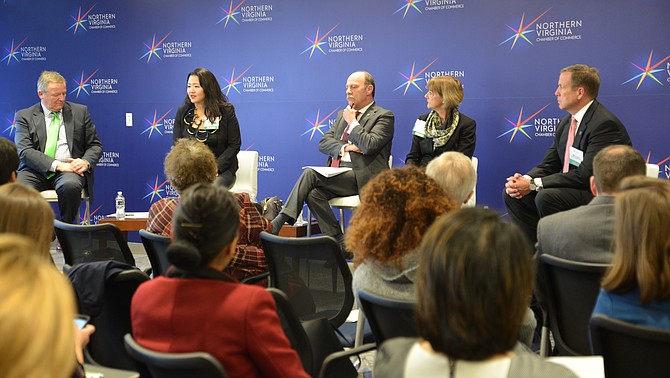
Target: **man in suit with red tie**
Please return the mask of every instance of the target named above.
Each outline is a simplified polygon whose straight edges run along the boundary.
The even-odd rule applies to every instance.
[[[55,189],[58,195],[58,202],[62,222],[75,223],[78,217],[82,186],[87,185],[89,197],[93,200],[93,169],[102,155],[102,145],[86,106],[66,101],[66,81],[59,73],[51,71],[43,71],[37,82],[38,95],[41,101],[29,108],[18,111],[16,115],[16,130],[15,139],[20,159],[18,174],[18,181],[41,191]]]
[[[277,234],[285,222],[292,224],[301,210],[305,202],[314,214],[324,235],[332,236],[343,245],[343,235],[328,202],[330,198],[355,195],[375,174],[388,167],[394,129],[394,114],[390,111],[382,108],[374,102],[375,84],[373,76],[366,71],[358,71],[351,74],[347,80],[346,87],[347,107],[340,111],[334,124],[323,136],[319,143],[319,151],[328,155],[328,166],[351,167],[351,170],[332,177],[325,177],[311,169],[305,169],[290,194],[281,213],[272,221],[273,233]]]
[[[590,188],[590,178],[593,174],[592,162],[596,154],[604,147],[616,144],[633,145],[623,123],[596,100],[600,84],[598,69],[582,64],[576,64],[561,70],[555,95],[560,109],[565,110],[569,113],[560,122],[556,129],[553,143],[545,154],[543,161],[525,175],[517,173],[507,179],[503,194],[503,198],[511,219],[521,227],[534,244],[537,240],[537,225],[541,217],[588,204],[593,197]]]

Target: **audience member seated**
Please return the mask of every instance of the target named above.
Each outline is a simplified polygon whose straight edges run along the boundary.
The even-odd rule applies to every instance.
[[[179,194],[192,185],[199,183],[214,183],[217,173],[216,159],[212,151],[206,146],[192,139],[178,139],[167,155],[164,162],[164,172],[171,185]],[[179,198],[164,198],[151,205],[149,212],[146,229],[153,233],[167,236],[171,235],[173,213],[179,201]]]
[[[9,182],[15,182],[17,179],[17,172],[19,164],[19,159],[16,145],[7,139],[0,137],[0,186]]]
[[[411,148],[405,159],[407,165],[416,165],[424,167],[434,158],[447,151],[456,151],[462,153],[472,159],[476,143],[476,121],[459,112],[458,107],[464,98],[463,87],[459,79],[452,76],[439,76],[429,80],[426,87],[428,91],[425,96],[427,103],[427,107],[431,112],[419,116],[414,125],[412,132],[413,137]]]
[[[259,234],[263,231],[272,232],[272,226],[269,220],[263,216],[259,210],[252,202],[248,193],[232,193],[239,206],[240,226],[234,258],[228,266],[227,271],[237,279],[241,280],[247,277],[257,275],[268,271],[268,265],[262,247]],[[258,284],[267,286],[267,281],[263,280]]]
[[[468,202],[474,193],[473,189],[477,180],[477,176],[474,168],[471,159],[462,153],[453,151],[447,151],[430,161],[426,168],[426,174],[438,183],[438,184],[447,195],[448,198],[452,199],[457,207],[461,207]]]
[[[533,284],[532,249],[527,239],[515,225],[501,221],[497,213],[483,208],[464,208],[439,218],[429,229],[420,246],[421,257],[417,280],[417,325],[421,339],[399,338],[386,341],[377,352],[374,375],[387,378],[402,377],[463,377],[533,377],[551,378],[577,377],[564,367],[544,361],[534,354],[517,347],[516,338],[528,306]]]
[[[259,236],[261,231],[271,231],[271,224],[251,201],[248,193],[233,193],[239,206],[240,226],[235,257],[227,269],[235,278],[240,279],[266,272],[268,269]],[[215,183],[217,165],[215,156],[208,147],[192,139],[179,139],[166,157],[164,164],[165,175],[178,193],[197,183]],[[167,236],[171,235],[173,213],[179,202],[179,198],[164,198],[153,204],[150,208],[146,229],[151,232]]]
[[[54,224],[54,212],[46,201],[35,189],[16,182],[0,186],[0,233],[6,233],[10,232],[26,236],[33,240],[36,246],[36,252],[45,259],[52,261],[50,251],[50,245],[54,235],[53,222]]]
[[[291,347],[280,325],[274,301],[270,293],[259,287],[241,284],[224,271],[234,257],[239,225],[239,209],[233,196],[223,187],[197,183],[185,191],[174,213],[172,240],[167,256],[174,267],[167,274],[142,284],[134,295],[131,306],[131,318],[134,337],[139,344],[149,349],[162,352],[177,353],[203,351],[211,354],[220,361],[230,377],[307,377],[297,354]]]
[[[630,176],[645,175],[646,165],[644,160],[637,150],[627,145],[613,145],[600,150],[593,160],[593,175],[590,179],[590,188],[595,198],[587,205],[550,215],[540,219],[537,230],[538,242],[536,246],[538,254],[547,254],[574,261],[594,263],[610,263],[612,259],[612,245],[614,221],[614,202],[621,180]]]
[[[594,309],[594,314],[601,314],[628,322],[653,327],[670,328],[670,240],[668,236],[668,226],[670,222],[670,181],[644,177],[631,177],[623,180],[615,202],[614,253],[613,264],[603,278],[601,290]]]
[[[23,236],[14,234],[1,234],[0,239],[0,334],[0,371],[5,378],[44,377],[60,378],[71,377],[83,377],[83,350],[94,330],[91,324],[80,330],[73,323],[75,315],[75,302],[71,284],[54,267],[34,252],[36,246],[31,240]]]
[[[425,232],[437,217],[456,208],[451,200],[446,196],[435,181],[429,178],[422,169],[413,166],[403,168],[383,171],[370,180],[362,190],[360,196],[361,202],[353,215],[345,238],[347,250],[354,253],[353,289],[355,294],[361,289],[381,296],[403,300],[415,300],[414,284],[415,274],[419,263],[420,255],[417,249]]]

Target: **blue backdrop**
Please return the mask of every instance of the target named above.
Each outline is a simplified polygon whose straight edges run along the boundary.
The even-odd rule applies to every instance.
[[[68,80],[68,100],[88,105],[104,146],[104,155],[96,171],[96,199],[93,220],[113,212],[116,190],[125,192],[128,210],[146,211],[152,202],[174,193],[165,180],[161,163],[172,142],[173,116],[185,97],[186,74],[201,65],[214,72],[237,111],[242,131],[243,148],[260,151],[259,198],[275,194],[285,199],[304,165],[324,164],[326,158],[317,151],[318,140],[333,122],[337,111],[346,105],[344,91],[347,74],[361,68],[369,71],[377,78],[376,100],[380,105],[395,112],[394,166],[404,165],[415,117],[425,112],[425,83],[430,77],[447,74],[461,78],[466,94],[460,110],[478,122],[476,155],[480,158],[477,203],[504,210],[500,194],[506,177],[517,171],[525,172],[537,163],[552,140],[553,128],[565,113],[558,108],[554,94],[560,68],[576,63],[585,63],[600,68],[602,82],[599,99],[625,123],[635,146],[651,163],[661,163],[661,177],[670,177],[668,123],[670,116],[670,2],[663,0],[598,0],[584,1],[519,0],[505,1],[459,0],[320,0],[76,1],[0,0],[0,122],[0,135],[14,139],[14,112],[37,102],[36,80],[42,69],[57,70]]]

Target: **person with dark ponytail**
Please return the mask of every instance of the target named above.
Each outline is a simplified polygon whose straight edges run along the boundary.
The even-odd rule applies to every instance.
[[[244,285],[223,271],[233,259],[240,224],[238,204],[232,195],[223,187],[206,184],[195,184],[184,191],[173,216],[172,242],[166,254],[173,266],[166,277],[159,277],[141,285],[133,297],[131,308],[133,335],[139,344],[152,350],[171,353],[181,353],[201,351],[209,353],[219,360],[230,377],[307,377],[296,352],[292,348],[281,327],[271,294],[262,288],[252,285]]]

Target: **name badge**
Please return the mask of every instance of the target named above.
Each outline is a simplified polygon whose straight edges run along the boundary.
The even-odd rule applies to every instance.
[[[425,130],[426,121],[421,120],[417,119],[412,130],[412,134],[421,138],[425,138],[426,137]]]
[[[579,167],[581,164],[583,160],[583,152],[580,150],[576,148],[572,147],[570,147],[570,156],[569,161],[570,165],[575,165],[573,166]]]
[[[210,120],[209,119],[205,119],[203,128],[207,131],[216,130],[220,129],[219,128],[219,123],[220,117],[217,117],[214,122],[210,122]]]

